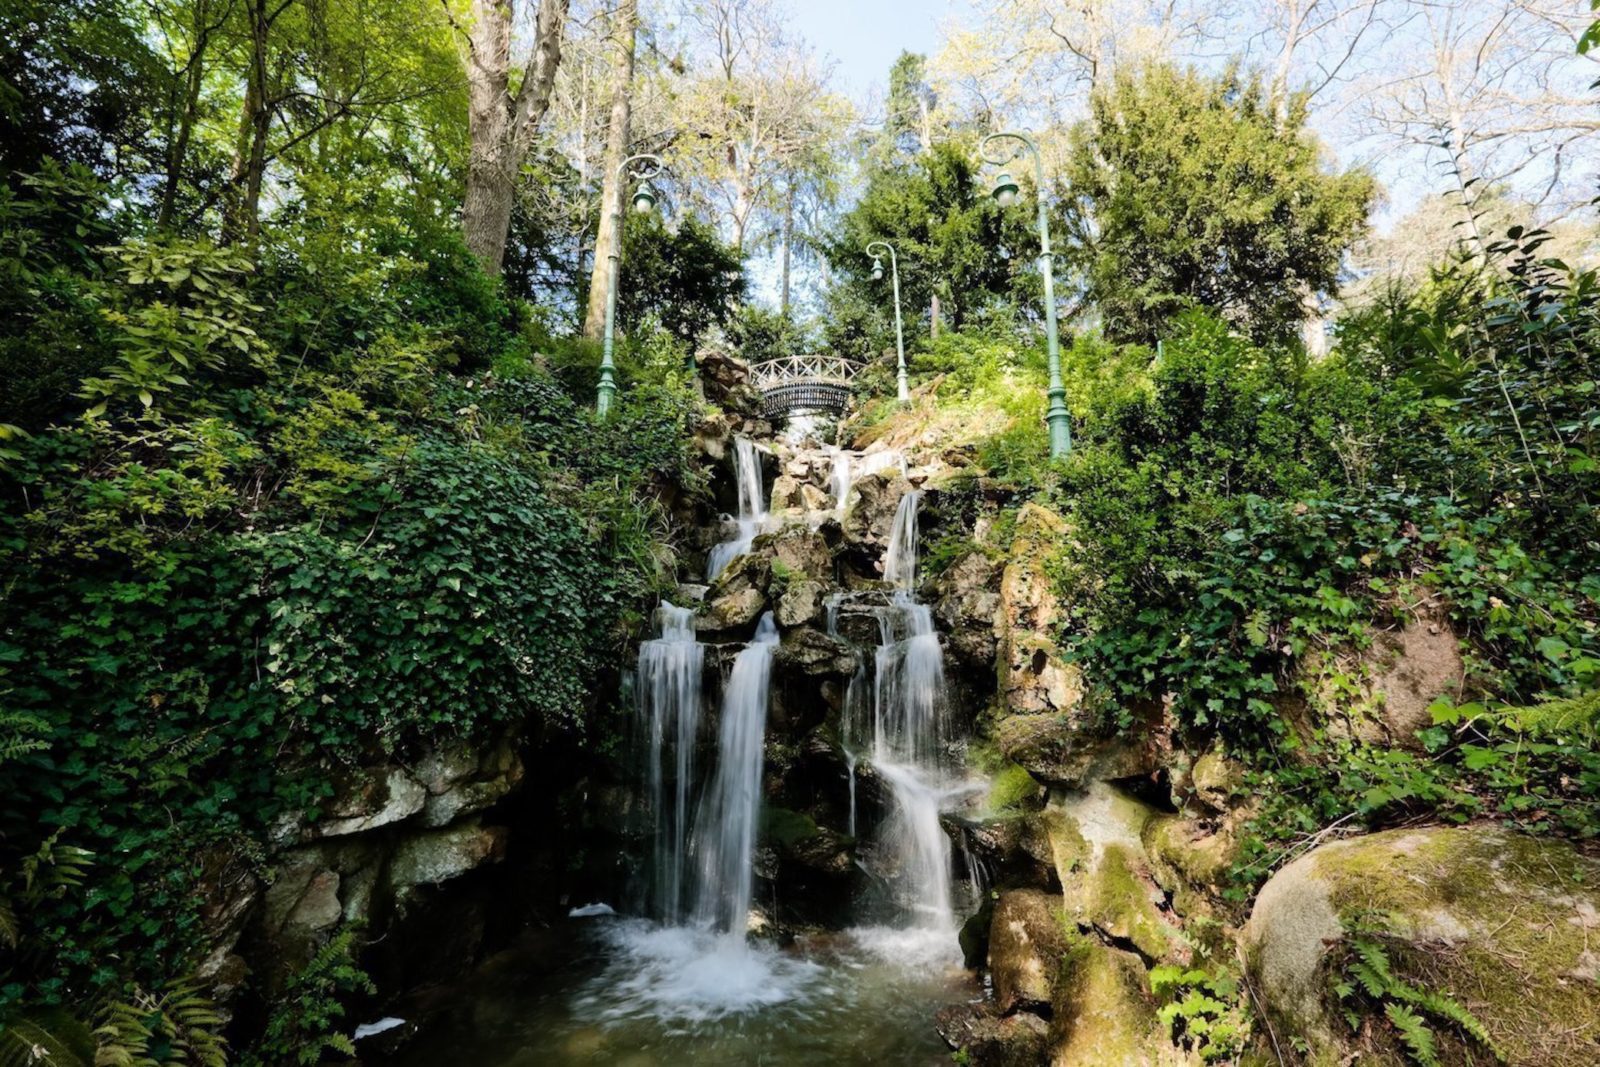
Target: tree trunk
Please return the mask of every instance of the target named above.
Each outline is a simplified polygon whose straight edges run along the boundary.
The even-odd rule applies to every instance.
[[[541,0],[536,21],[536,40],[516,97],[508,95],[513,11],[511,0],[473,0],[466,59],[468,90],[469,157],[463,212],[463,233],[466,244],[488,274],[499,275],[502,266],[514,200],[516,175],[530,148],[538,125],[548,108],[559,59],[569,0]]]
[[[609,261],[611,256],[620,254],[621,232],[626,185],[625,177],[617,172],[628,153],[637,23],[637,0],[621,0],[614,15],[613,42],[616,52],[614,60],[611,99],[611,111],[604,156],[601,202],[595,252],[583,332],[590,339],[599,339],[603,335],[606,305],[610,282]]]
[[[205,70],[204,60],[213,27],[207,24],[209,5],[206,0],[199,0],[194,11],[194,45],[185,71],[184,86],[175,134],[169,139],[163,187],[160,199],[156,227],[165,232],[171,228],[184,164],[196,119]]]
[[[791,245],[793,236],[794,193],[792,181],[786,191],[781,243],[781,311],[787,317],[790,307],[791,265]]]
[[[250,36],[249,69],[239,137],[230,178],[229,200],[224,216],[223,237],[225,242],[254,237],[259,231],[259,200],[264,174],[267,138],[270,133],[272,106],[268,99],[267,70],[268,37],[273,17],[268,16],[266,0],[248,0],[246,7]]]
[[[941,323],[941,308],[939,296],[936,292],[931,295],[930,308],[930,339],[935,339],[939,336]]]

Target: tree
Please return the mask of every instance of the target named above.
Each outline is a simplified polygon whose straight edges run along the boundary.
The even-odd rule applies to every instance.
[[[465,242],[489,275],[500,274],[513,209],[516,175],[527,157],[549,103],[562,48],[569,0],[540,0],[535,23],[535,39],[515,93],[510,89],[513,0],[472,0],[472,24],[466,29],[464,58],[468,88],[469,155],[462,221]]]
[[[903,304],[908,308],[931,308],[937,298],[957,326],[986,304],[1013,297],[1019,281],[1015,261],[1006,257],[1005,250],[1028,246],[1030,221],[1020,213],[1001,212],[984,189],[970,143],[940,140],[923,156],[873,169],[859,201],[843,218],[824,248],[834,270],[845,278],[844,285],[863,289],[874,304],[886,301],[883,284],[870,279],[870,259],[864,249],[873,240],[887,240],[898,249]]]
[[[1572,45],[1590,19],[1572,6],[1548,0],[1487,0],[1471,4],[1438,4],[1407,0],[1413,17],[1393,68],[1361,85],[1367,130],[1412,159],[1417,154],[1441,166],[1436,183],[1461,198],[1461,221],[1470,230],[1476,229],[1473,204],[1478,190],[1502,184],[1556,216],[1588,204],[1593,192],[1595,146],[1600,143],[1600,116],[1591,87],[1600,72],[1600,53],[1578,54]],[[1487,235],[1477,234],[1473,238],[1481,253]]]
[[[1230,71],[1215,77],[1156,64],[1138,73],[1122,71],[1091,99],[1091,116],[1074,130],[1069,174],[1069,259],[1082,273],[1089,298],[1101,308],[1108,335],[1153,342],[1174,315],[1194,305],[1213,309],[1234,326],[1258,338],[1284,338],[1300,323],[1307,292],[1332,292],[1343,253],[1362,232],[1375,189],[1371,176],[1357,169],[1334,174],[1324,169],[1318,145],[1305,129],[1305,98],[1294,97],[1283,121],[1278,121],[1261,78]]]
[[[617,306],[618,326],[625,331],[634,329],[652,315],[662,327],[691,345],[712,325],[725,325],[746,292],[740,257],[719,239],[713,226],[691,215],[684,218],[673,231],[654,214],[646,216],[631,214],[625,217]]]
[[[609,257],[616,252],[620,239],[616,224],[624,209],[626,177],[617,171],[628,154],[632,91],[638,18],[638,0],[620,0],[613,16],[612,44],[614,50],[610,113],[604,156],[599,217],[587,307],[583,327],[586,336],[596,340],[603,334],[607,292],[610,281]]]

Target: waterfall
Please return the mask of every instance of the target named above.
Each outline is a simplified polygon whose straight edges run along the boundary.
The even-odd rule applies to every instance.
[[[718,766],[700,810],[695,828],[693,846],[700,868],[694,915],[696,923],[730,932],[742,940],[753,891],[753,862],[760,797],[771,660],[779,638],[771,612],[762,616],[753,639],[737,656],[728,679],[722,703]]]
[[[848,497],[853,484],[852,478],[850,454],[842,450],[835,450],[833,458],[833,462],[830,474],[830,489],[834,498],[836,512],[842,519],[847,509]]]
[[[915,582],[918,548],[918,520],[921,492],[913,490],[902,496],[897,508],[883,562],[884,578],[901,590],[910,590]]]
[[[879,610],[880,640],[875,659],[875,683],[872,695],[870,759],[875,770],[889,786],[895,809],[883,832],[884,843],[897,865],[900,895],[929,928],[950,929],[954,924],[951,890],[951,844],[940,822],[941,805],[952,795],[944,749],[947,731],[942,652],[929,607],[913,600],[917,559],[917,525],[921,494],[914,491],[903,496],[896,513],[884,565],[885,577],[896,586],[890,605]]]
[[[636,686],[637,706],[648,737],[650,809],[654,820],[654,902],[656,915],[669,923],[683,918],[686,870],[684,861],[687,851],[693,781],[693,759],[700,719],[703,648],[695,639],[692,611],[664,602],[656,612],[657,638],[640,644]]]
[[[732,560],[748,551],[753,541],[765,523],[767,516],[761,468],[757,451],[753,443],[747,438],[739,437],[735,439],[734,471],[738,503],[738,536],[714,546],[708,558],[707,581],[714,581]]]

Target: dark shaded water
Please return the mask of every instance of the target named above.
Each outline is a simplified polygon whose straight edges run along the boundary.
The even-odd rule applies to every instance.
[[[396,1057],[362,1061],[408,1067],[464,1064],[474,1067],[558,1067],[562,1065],[783,1067],[854,1064],[915,1067],[949,1064],[949,1053],[932,1028],[933,1014],[943,1004],[974,998],[979,992],[958,964],[953,932],[864,929],[812,938],[783,949],[629,919],[576,920],[554,943],[499,959],[454,996],[442,1015]]]

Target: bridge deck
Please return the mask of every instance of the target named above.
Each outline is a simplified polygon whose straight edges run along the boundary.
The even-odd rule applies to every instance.
[[[843,357],[827,355],[788,356],[758,363],[751,366],[751,382],[762,395],[764,412],[769,417],[788,416],[800,411],[817,411],[842,413],[847,405],[859,364]]]

